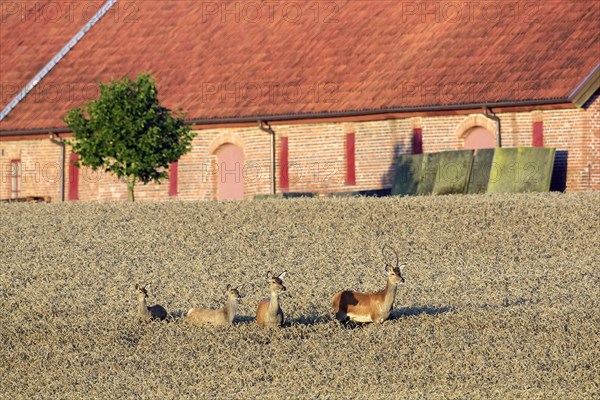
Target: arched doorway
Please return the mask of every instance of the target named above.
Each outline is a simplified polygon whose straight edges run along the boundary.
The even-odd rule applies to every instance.
[[[216,176],[217,196],[217,200],[244,200],[244,180],[243,176],[244,156],[242,149],[234,144],[230,143],[225,143],[216,150],[217,162],[217,172]]]
[[[481,114],[474,114],[465,118],[456,128],[456,136],[459,141],[459,143],[462,142],[462,148],[475,150],[476,154],[477,149],[492,148],[496,148],[496,138],[495,134],[496,130],[496,122],[485,115]]]
[[[496,142],[495,135],[491,131],[484,127],[480,126],[474,126],[468,130],[464,133],[463,140],[464,149],[473,149],[476,153],[477,149],[493,148],[496,146]]]

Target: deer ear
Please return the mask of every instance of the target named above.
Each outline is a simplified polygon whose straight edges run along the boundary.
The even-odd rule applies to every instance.
[[[147,284],[144,289],[148,291],[150,288],[150,284]]]
[[[269,270],[267,273],[267,279],[269,279],[273,276],[271,271]]]
[[[390,269],[390,265],[386,263],[385,267],[385,271],[389,273]]]
[[[135,286],[135,290],[139,290],[139,286],[137,283]]]
[[[231,286],[229,283],[226,288],[227,291],[229,291],[231,287]]]
[[[287,272],[286,271],[282,272],[279,276],[279,279],[283,279],[285,276]]]

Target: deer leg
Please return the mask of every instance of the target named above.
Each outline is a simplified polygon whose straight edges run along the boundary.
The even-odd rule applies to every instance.
[[[349,320],[349,318],[345,312],[339,311],[338,311],[335,316],[338,321],[342,323],[347,323]]]

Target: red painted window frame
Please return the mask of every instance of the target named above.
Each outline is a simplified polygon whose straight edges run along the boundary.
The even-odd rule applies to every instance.
[[[176,196],[178,193],[178,161],[174,161],[170,166],[169,173],[169,195],[172,196]]]
[[[20,196],[21,192],[22,164],[20,159],[11,159],[10,162],[11,170],[10,174],[11,178],[11,189],[10,194],[11,198],[17,198]]]
[[[412,134],[412,154],[421,154],[423,153],[422,138],[422,128],[414,128]]]
[[[279,169],[280,177],[279,186],[281,190],[289,190],[289,144],[288,137],[282,137],[280,143],[280,158]]]
[[[79,200],[79,168],[75,164],[79,158],[76,153],[71,153],[69,163],[69,186],[68,201],[75,201]]]
[[[543,121],[537,121],[533,123],[532,145],[534,147],[543,147],[544,145],[544,140]]]
[[[346,164],[346,169],[345,184],[349,186],[356,185],[356,151],[355,147],[356,141],[355,133],[351,132],[346,134],[345,146]]]

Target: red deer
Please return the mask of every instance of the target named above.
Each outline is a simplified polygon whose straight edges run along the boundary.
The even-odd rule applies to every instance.
[[[238,305],[242,297],[238,288],[233,288],[228,284],[226,289],[227,295],[227,300],[224,308],[218,309],[196,308],[191,308],[188,312],[187,316],[189,321],[196,324],[232,325],[236,313],[238,308]]]
[[[279,295],[288,289],[284,285],[282,280],[286,273],[285,271],[278,276],[273,275],[269,270],[267,277],[270,284],[270,298],[265,298],[260,301],[257,309],[256,318],[257,323],[261,326],[282,326],[284,321],[284,315],[279,303]]]
[[[164,320],[167,315],[165,308],[158,304],[152,306],[148,306],[147,303],[148,291],[151,285],[146,285],[145,287],[141,287],[136,284],[135,288],[137,292],[138,298],[138,318],[142,321],[147,322],[153,320]]]
[[[395,250],[392,249],[396,256],[396,266],[392,267],[389,263],[386,262],[387,282],[385,288],[380,291],[372,293],[363,293],[349,290],[336,293],[333,297],[333,305],[336,319],[345,323],[349,320],[360,323],[368,323],[372,322],[380,324],[388,319],[392,309],[398,285],[405,282],[402,272],[404,265],[398,266],[398,256]],[[384,250],[386,246],[382,247],[382,254],[385,258]]]

